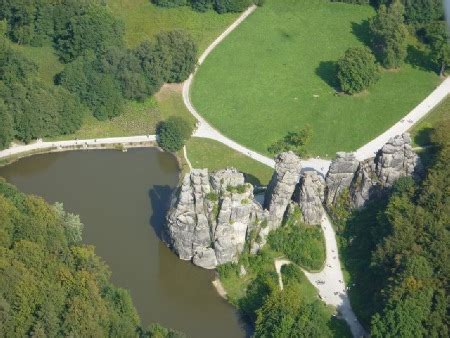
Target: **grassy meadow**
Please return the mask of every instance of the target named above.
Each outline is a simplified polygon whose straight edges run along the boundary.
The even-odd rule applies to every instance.
[[[436,73],[422,66],[423,52],[411,45],[409,49],[408,63],[397,71],[383,71],[379,82],[361,94],[351,96],[338,94],[334,75],[335,63],[349,47],[364,45],[368,40],[368,19],[376,13],[372,7],[331,2],[327,0],[267,0],[264,6],[258,9],[215,49],[198,71],[191,92],[193,102],[198,111],[227,136],[261,153],[267,153],[267,147],[284,136],[289,131],[302,128],[306,124],[310,124],[313,130],[313,137],[309,148],[310,154],[332,157],[336,151],[350,151],[356,149],[391,126],[431,92],[440,82]]]

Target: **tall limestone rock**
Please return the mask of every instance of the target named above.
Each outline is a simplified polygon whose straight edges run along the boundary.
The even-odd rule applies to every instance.
[[[300,158],[291,151],[279,154],[275,160],[275,170],[266,192],[265,199],[265,203],[264,207],[268,210],[269,214],[268,223],[270,230],[275,229],[280,226],[286,211],[288,205],[291,199],[296,186],[299,181],[302,167]]]
[[[414,176],[420,174],[422,167],[420,160],[416,153],[412,149],[410,135],[406,133],[392,138],[380,149],[375,157],[359,162],[355,158],[353,154],[345,153],[338,153],[336,158],[331,164],[330,169],[326,177],[326,196],[325,200],[328,207],[335,203],[337,199],[345,189],[349,189],[351,204],[357,208],[362,207],[370,198],[378,196],[386,191],[398,178],[406,176]]]
[[[359,164],[356,158],[353,153],[338,152],[335,159],[332,162],[326,177],[325,202],[326,206],[330,206],[336,202],[338,198],[346,188],[349,188]]]
[[[406,133],[392,138],[387,142],[377,154],[375,159],[376,173],[380,184],[385,187],[390,187],[399,177],[419,175],[423,169],[419,157],[412,149],[411,142],[412,142],[410,134]]]
[[[350,195],[353,206],[357,208],[362,207],[370,198],[378,196],[384,193],[399,177],[411,176],[415,177],[421,174],[423,167],[417,154],[412,149],[410,135],[406,133],[392,138],[379,150],[375,158],[369,159],[360,163],[357,171],[350,187]]]
[[[315,171],[306,171],[302,175],[294,196],[294,200],[298,205],[302,213],[303,220],[306,224],[313,225],[319,225],[324,215],[323,201],[324,202],[325,183],[324,179]]]
[[[275,159],[275,171],[270,182],[265,195],[265,203],[264,207],[268,213],[267,222],[262,223],[264,226],[257,229],[258,234],[257,241],[252,243],[251,252],[256,252],[266,243],[268,234],[273,230],[277,228],[281,225],[286,212],[287,208],[290,203],[296,186],[299,181],[302,167],[300,158],[290,151],[279,154]]]
[[[245,183],[243,174],[234,169],[225,169],[210,175],[206,169],[201,170],[195,169],[185,176],[179,192],[175,193],[170,211],[167,216],[166,229],[166,243],[184,260],[192,260],[194,264],[209,269],[228,262],[236,262],[243,249],[251,230],[257,226],[266,215],[263,211],[261,205],[253,200],[253,188],[251,184]]]

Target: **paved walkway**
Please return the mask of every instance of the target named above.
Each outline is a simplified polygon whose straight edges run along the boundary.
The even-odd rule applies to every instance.
[[[379,149],[391,138],[407,131],[416,123],[424,117],[444,99],[450,94],[450,77],[442,82],[434,91],[403,118],[386,131],[354,152],[358,160],[364,160],[374,156]]]
[[[67,148],[72,149],[75,147],[81,147],[81,149],[96,149],[101,148],[102,145],[114,145],[119,144],[125,146],[135,146],[140,145],[143,143],[156,141],[156,135],[142,135],[140,136],[120,137],[108,138],[73,140],[49,142],[38,141],[25,145],[16,145],[4,150],[0,151],[0,159],[4,159],[13,156],[19,156],[25,153],[30,153],[41,150],[43,151],[52,149],[56,151],[62,151]]]

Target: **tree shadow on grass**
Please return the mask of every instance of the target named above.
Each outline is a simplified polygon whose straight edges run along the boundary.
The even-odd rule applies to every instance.
[[[432,61],[431,61],[429,56],[427,52],[416,47],[417,46],[409,45],[407,48],[407,56],[405,60],[407,64],[409,64],[414,68],[426,71],[436,72],[436,67]]]
[[[352,22],[351,24],[352,32],[357,38],[358,40],[366,46],[370,48],[371,46],[370,30],[369,26],[369,22],[368,20],[364,20],[360,23]]]
[[[326,83],[331,87],[337,91],[339,91],[340,87],[337,78],[336,73],[337,75],[337,66],[336,62],[332,61],[321,61],[315,71],[316,74]]]

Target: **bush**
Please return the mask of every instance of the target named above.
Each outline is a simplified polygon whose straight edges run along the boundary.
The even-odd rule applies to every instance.
[[[160,147],[166,151],[175,152],[183,148],[184,145],[191,135],[193,129],[190,123],[184,119],[180,117],[169,117],[168,119],[160,124],[157,129],[158,141]]]
[[[300,157],[306,157],[308,152],[307,153],[306,147],[310,140],[312,136],[312,128],[307,124],[304,128],[299,131],[293,131],[289,132],[286,136],[268,147],[268,151],[273,154],[277,154],[288,151],[292,151]]]
[[[153,3],[158,6],[162,7],[171,8],[182,6],[184,6],[188,3],[187,2],[186,0],[152,0],[152,4]]]
[[[337,66],[337,77],[342,91],[351,94],[360,92],[366,89],[379,79],[379,70],[375,61],[375,57],[369,49],[365,47],[355,47],[353,48],[349,48],[345,53],[344,57],[339,60]]]
[[[325,246],[322,231],[319,227],[309,227],[296,221],[291,222],[289,220],[286,225],[277,229],[269,234],[268,241],[271,248],[285,255],[288,259],[305,268],[311,270],[319,270],[322,266],[325,260]]]
[[[215,10],[219,13],[236,12],[241,12],[251,5],[252,1],[250,0],[215,0],[215,7],[214,5]]]
[[[192,8],[197,11],[200,12],[205,12],[209,10],[213,9],[213,0],[191,0],[190,3]]]

